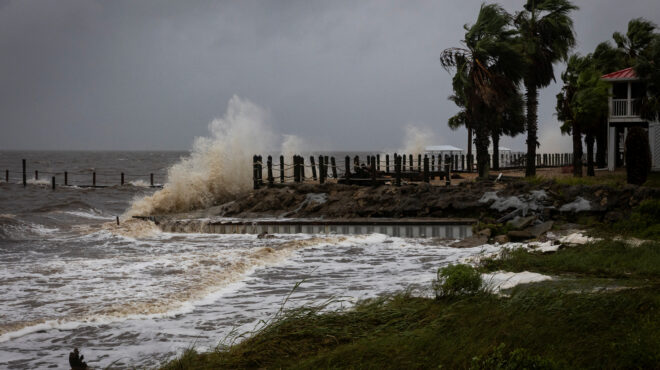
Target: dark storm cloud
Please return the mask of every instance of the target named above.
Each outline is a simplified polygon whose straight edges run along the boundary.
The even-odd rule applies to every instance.
[[[223,114],[230,96],[237,94],[269,110],[277,132],[296,134],[331,149],[373,149],[398,147],[407,122],[432,128],[443,143],[464,143],[465,131],[449,131],[445,122],[457,109],[446,99],[450,92],[450,75],[439,66],[438,57],[442,49],[458,44],[463,35],[462,25],[474,21],[481,1],[458,1],[229,1],[225,2],[177,1],[62,1],[0,0],[0,149],[188,149],[194,136],[206,135],[208,121]],[[644,16],[660,24],[660,3],[654,0],[627,1],[624,8],[619,0],[576,1],[582,9],[574,15],[580,52],[590,52],[599,42],[610,39],[613,31],[624,30],[629,19]],[[560,138],[553,110],[557,84],[542,90],[540,112],[542,143],[558,143],[570,149],[570,140]],[[509,12],[521,8],[523,0],[501,2]],[[520,136],[501,144],[523,149],[524,139]]]

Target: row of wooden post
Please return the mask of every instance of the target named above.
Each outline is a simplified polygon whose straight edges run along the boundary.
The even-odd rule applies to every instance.
[[[24,187],[27,185],[27,169],[26,160],[22,158],[22,183]],[[68,178],[68,172],[64,170],[64,181],[63,185],[67,186],[69,185]],[[120,185],[124,186],[125,182],[125,176],[124,172],[121,172],[120,177]],[[96,172],[92,172],[92,187],[96,187]],[[150,186],[154,188],[154,174],[150,172]],[[56,185],[55,176],[52,176],[51,181],[51,186],[54,191]],[[8,168],[5,172],[5,180],[8,184],[9,180],[9,172]],[[39,171],[35,170],[34,180],[39,180]]]

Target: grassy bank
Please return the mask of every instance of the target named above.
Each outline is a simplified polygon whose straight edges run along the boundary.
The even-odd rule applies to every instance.
[[[254,368],[453,368],[658,368],[660,363],[660,243],[655,242],[632,248],[622,242],[604,241],[580,247],[563,249],[556,253],[544,255],[520,251],[510,253],[501,260],[485,262],[483,270],[535,271],[559,276],[552,281],[521,286],[501,296],[484,293],[435,299],[413,297],[405,294],[364,302],[345,312],[320,312],[318,307],[307,307],[289,312],[239,344],[209,353],[197,353],[191,350],[162,368],[169,369]]]

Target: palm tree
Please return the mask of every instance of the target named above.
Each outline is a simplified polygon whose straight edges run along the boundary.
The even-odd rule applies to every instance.
[[[480,179],[488,176],[488,148],[491,129],[490,124],[493,120],[493,113],[502,114],[506,107],[505,103],[511,94],[517,92],[516,86],[522,77],[522,60],[515,47],[514,39],[515,33],[511,28],[511,16],[498,4],[482,4],[475,25],[465,27],[466,31],[465,38],[462,42],[464,46],[445,49],[442,53],[440,59],[442,66],[449,71],[456,70],[453,80],[453,86],[457,96],[462,102],[465,112],[463,116],[468,127],[473,128],[475,132],[475,142],[477,149],[477,166]]]
[[[498,170],[500,165],[499,160],[499,138],[503,135],[514,137],[519,134],[524,132],[525,128],[525,119],[523,111],[524,105],[524,100],[521,93],[516,88],[516,92],[509,95],[507,100],[505,103],[505,110],[500,114],[494,113],[495,120],[492,122],[491,131],[493,154],[493,168]]]
[[[566,60],[570,49],[575,45],[575,38],[572,20],[568,14],[578,8],[567,0],[527,0],[523,10],[517,13],[514,21],[519,33],[521,49],[527,66],[524,78],[524,83],[526,90],[527,117],[526,119],[528,136],[527,141],[527,155],[526,176],[534,176],[536,171],[535,165],[536,149],[538,144],[537,137],[538,118],[537,114],[538,104],[538,89],[548,86],[554,79],[553,63],[563,60]]]
[[[625,56],[626,67],[629,67],[633,65],[638,57],[648,48],[653,41],[654,37],[654,31],[656,27],[653,23],[642,18],[636,18],[629,21],[627,31],[625,35],[619,32],[615,32],[612,36],[617,46],[618,51]]]

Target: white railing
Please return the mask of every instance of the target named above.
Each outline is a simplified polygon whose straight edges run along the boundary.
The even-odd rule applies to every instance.
[[[640,105],[640,99],[612,99],[611,112],[611,117],[637,117],[640,115],[639,111]]]

